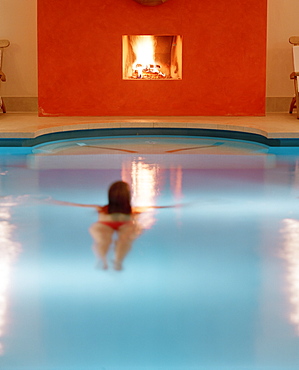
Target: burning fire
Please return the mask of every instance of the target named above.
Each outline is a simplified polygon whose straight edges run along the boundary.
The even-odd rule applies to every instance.
[[[161,66],[157,64],[155,60],[155,56],[156,40],[154,36],[146,35],[138,36],[132,36],[131,40],[133,51],[136,57],[136,59],[132,67],[132,78],[145,79],[153,79],[166,78],[166,75],[160,71]]]
[[[178,35],[122,35],[122,75],[124,80],[158,80],[162,79],[171,80],[177,80],[182,79],[182,36]]]

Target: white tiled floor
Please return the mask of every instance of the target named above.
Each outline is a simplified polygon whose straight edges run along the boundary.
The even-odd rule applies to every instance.
[[[263,135],[267,138],[299,138],[299,121],[295,114],[281,113],[270,113],[265,116],[260,117],[210,116],[206,117],[200,116],[138,117],[124,117],[120,116],[116,117],[39,117],[34,113],[7,113],[0,115],[0,138],[34,138],[44,134],[66,131],[107,128],[129,128],[133,127],[148,128],[168,128],[172,127],[179,128],[195,128],[225,130],[239,131]]]

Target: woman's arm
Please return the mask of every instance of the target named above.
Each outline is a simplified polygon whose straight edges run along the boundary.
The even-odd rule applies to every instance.
[[[187,204],[174,204],[176,205],[162,206],[154,206],[136,207],[132,207],[132,212],[135,213],[142,213],[152,209],[158,209],[171,208],[175,208],[180,207],[185,205]]]
[[[90,204],[83,204],[71,202],[55,200],[53,199],[49,199],[48,202],[54,204],[60,205],[73,206],[81,207],[94,208],[98,211],[101,211],[103,207],[98,205]]]

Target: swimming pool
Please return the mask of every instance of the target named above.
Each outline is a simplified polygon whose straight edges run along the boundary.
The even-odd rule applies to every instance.
[[[0,153],[0,242],[0,367],[4,370],[274,370],[296,370],[299,366],[299,148],[272,148],[261,144],[218,138],[151,136],[80,139],[53,142],[30,148],[1,148]],[[91,238],[87,229],[98,217],[93,209],[51,204],[52,199],[85,204],[107,204],[107,187],[118,178],[129,182],[132,188],[133,204],[138,205],[177,205],[177,207],[146,212],[141,217],[144,231],[125,260],[123,271],[103,271],[95,268],[96,261],[91,249]]]

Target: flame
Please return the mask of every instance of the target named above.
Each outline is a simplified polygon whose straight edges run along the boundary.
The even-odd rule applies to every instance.
[[[136,69],[141,69],[148,65],[155,65],[155,56],[154,58],[155,53],[156,41],[154,37],[155,36],[147,35],[143,35],[141,36],[134,36],[132,39],[132,44],[133,50],[136,56],[136,59],[134,65],[133,63],[133,68]],[[141,65],[138,68],[137,65]]]
[[[138,78],[166,78],[165,74],[160,71],[160,65],[157,65],[155,58],[155,53],[157,42],[156,37],[151,35],[140,35],[138,36],[131,36],[131,43],[133,51],[136,57],[135,61],[132,65],[132,69],[136,74],[135,76]]]
[[[164,79],[182,79],[182,36],[178,35],[122,35],[122,73],[123,79],[129,80],[132,79],[155,80]]]

